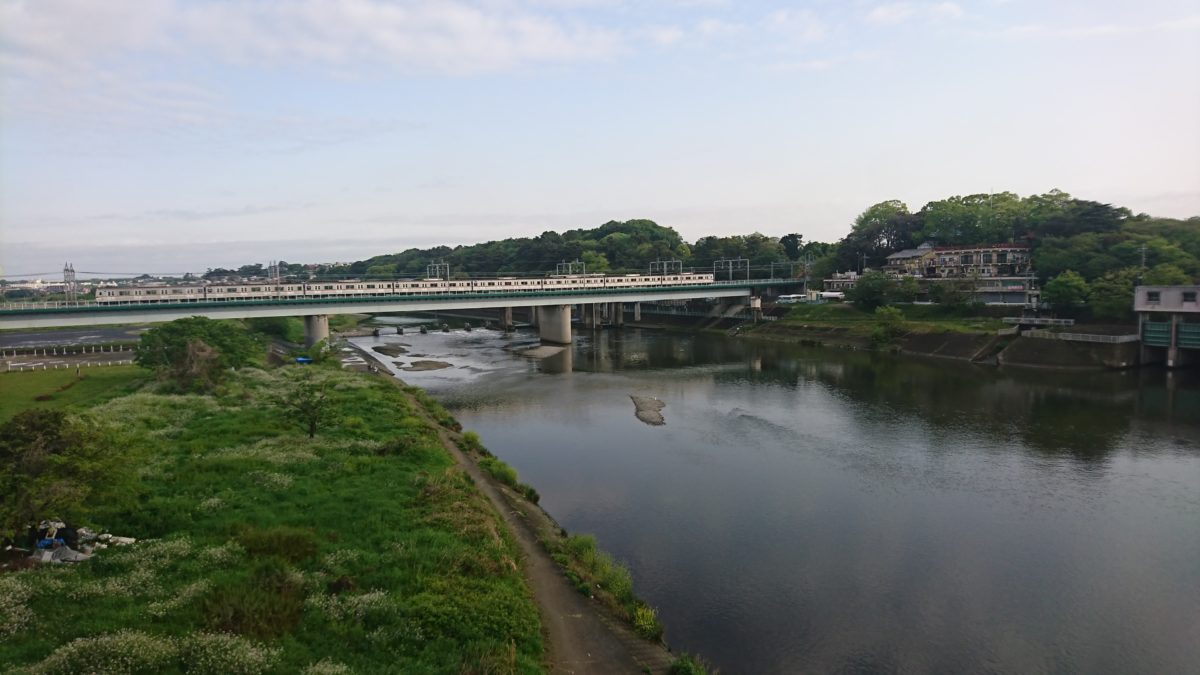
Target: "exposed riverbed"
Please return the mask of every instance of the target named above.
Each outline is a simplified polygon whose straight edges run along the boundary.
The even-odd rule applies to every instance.
[[[674,648],[702,653],[727,673],[814,672],[1187,672],[1200,662],[1200,389],[1196,374],[1144,371],[1080,375],[1023,372],[728,339],[631,330],[580,336],[575,347],[541,359],[522,355],[537,339],[483,331],[354,339],[361,347],[404,343],[403,361],[426,359],[451,365],[438,370],[405,372],[381,354],[379,363],[431,392],[542,494],[541,504],[570,531],[595,533],[603,547],[630,566],[638,593],[658,608]]]

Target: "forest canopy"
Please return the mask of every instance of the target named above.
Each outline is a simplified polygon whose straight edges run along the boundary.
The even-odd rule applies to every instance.
[[[889,254],[927,242],[942,246],[1017,243],[1031,246],[1034,266],[1043,284],[1069,269],[1091,282],[1135,268],[1148,270],[1164,265],[1158,277],[1197,279],[1200,275],[1200,216],[1180,220],[1133,213],[1127,208],[1076,198],[1058,189],[1024,197],[1011,192],[954,196],[930,202],[914,212],[901,200],[887,200],[870,206],[857,217],[845,237],[834,243],[807,241],[797,232],[777,238],[761,234],[705,236],[689,244],[673,229],[648,220],[611,221],[595,228],[545,232],[535,237],[511,238],[466,246],[413,249],[319,270],[322,275],[368,278],[423,277],[432,262],[446,263],[452,276],[537,275],[553,273],[560,262],[583,261],[588,272],[648,272],[654,260],[679,260],[684,268],[711,272],[715,261],[732,258],[749,260],[752,277],[803,275],[807,264],[809,279],[825,278],[835,271],[883,267]]]

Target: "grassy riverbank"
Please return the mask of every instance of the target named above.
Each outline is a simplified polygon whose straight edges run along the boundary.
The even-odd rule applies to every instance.
[[[112,669],[122,672],[418,672],[538,672],[543,648],[537,611],[522,578],[515,544],[493,510],[441,446],[434,428],[415,414],[404,391],[374,377],[328,369],[305,369],[328,395],[331,424],[311,439],[278,408],[277,398],[295,386],[299,368],[244,369],[210,395],[164,395],[137,370],[114,368],[93,373],[43,404],[78,410],[84,405],[123,436],[128,470],[138,474],[136,494],[121,502],[89,504],[85,525],[144,540],[131,548],[109,548],[87,562],[0,574],[0,671],[71,672]],[[0,374],[1,410],[7,418],[43,391],[58,391],[60,373]]]
[[[976,315],[968,308],[945,307],[933,305],[897,305],[903,319],[900,325],[906,332],[927,333],[945,332],[964,333],[993,333],[1006,326],[997,318],[992,316]],[[829,303],[809,305],[795,305],[777,323],[781,325],[844,329],[851,335],[869,337],[878,321],[875,314],[863,311],[848,303]]]

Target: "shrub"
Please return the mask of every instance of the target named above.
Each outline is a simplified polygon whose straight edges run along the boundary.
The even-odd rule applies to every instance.
[[[122,630],[117,632],[77,639],[57,649],[48,657],[28,670],[33,673],[60,673],[97,672],[97,663],[107,672],[122,673],[155,673],[170,669],[177,657],[177,647],[171,638],[156,636],[137,631]]]
[[[316,554],[319,543],[317,536],[311,529],[291,526],[276,526],[265,529],[250,527],[238,534],[237,540],[249,555],[260,557],[276,557],[289,562],[296,563],[309,559]]]
[[[633,624],[636,631],[643,637],[652,640],[657,640],[661,639],[663,632],[663,626],[659,621],[655,609],[643,604],[639,604],[634,608],[633,619]]]
[[[874,312],[876,323],[871,335],[872,344],[879,348],[892,344],[903,332],[904,317],[900,310],[894,307],[882,306],[876,308]]]
[[[693,655],[685,654],[681,654],[672,664],[669,671],[670,675],[708,675],[709,671],[707,667],[701,659]]]
[[[249,578],[217,587],[207,595],[202,603],[202,610],[210,627],[217,630],[262,639],[274,638],[289,632],[298,624],[303,613],[304,593],[296,578],[280,559],[272,559],[259,564]]]
[[[479,433],[472,431],[467,431],[462,434],[462,439],[465,449],[480,452],[484,450]]]
[[[494,457],[484,457],[479,460],[478,465],[485,471],[501,482],[516,489],[519,483],[517,471],[501,460]]]

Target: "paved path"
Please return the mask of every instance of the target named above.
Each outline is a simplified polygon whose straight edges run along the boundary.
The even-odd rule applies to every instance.
[[[546,662],[551,672],[578,674],[667,673],[673,659],[667,648],[644,640],[570,585],[538,540],[536,534],[541,527],[556,527],[542,509],[520,498],[485,474],[460,450],[449,432],[435,423],[444,446],[493,504],[511,530],[524,556],[523,571],[538,607],[547,644]],[[432,423],[423,406],[410,397],[413,408]]]

